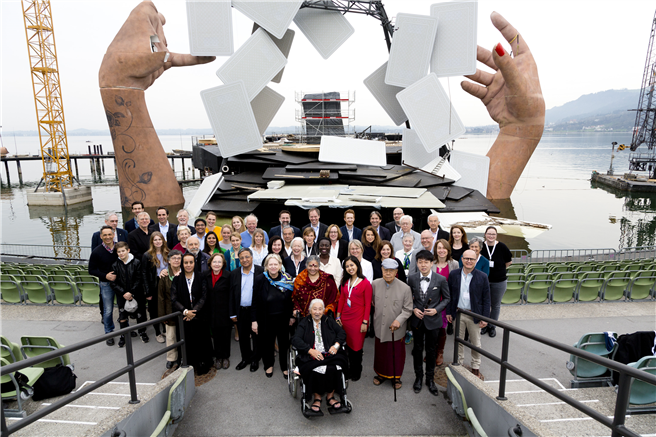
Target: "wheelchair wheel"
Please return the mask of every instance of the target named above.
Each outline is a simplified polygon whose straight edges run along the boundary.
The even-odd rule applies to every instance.
[[[294,367],[295,358],[296,352],[290,348],[288,355],[288,378],[287,376],[288,384],[288,388],[290,393],[292,397],[296,398],[298,390],[298,380],[299,376],[293,371]]]

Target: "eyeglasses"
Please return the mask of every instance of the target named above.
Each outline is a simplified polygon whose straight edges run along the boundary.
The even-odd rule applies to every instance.
[[[464,258],[463,256],[462,260],[468,262],[473,262],[477,260],[474,258]]]

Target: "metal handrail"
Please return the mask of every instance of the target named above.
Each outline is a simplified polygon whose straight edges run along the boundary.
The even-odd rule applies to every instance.
[[[458,343],[462,344],[500,365],[499,392],[497,399],[501,401],[508,400],[505,396],[506,376],[508,370],[523,378],[564,402],[611,429],[613,437],[624,436],[639,437],[639,435],[624,426],[629,398],[632,377],[656,386],[656,376],[621,363],[599,356],[533,333],[500,321],[491,319],[472,312],[468,310],[458,308],[455,325],[453,365],[458,365]],[[508,362],[509,345],[511,332],[538,342],[567,353],[608,368],[619,373],[619,383],[613,419],[568,396]],[[494,325],[503,329],[503,337],[501,358],[458,337],[461,313]]]
[[[5,437],[29,425],[121,376],[128,373],[130,390],[130,404],[135,404],[140,402],[137,396],[135,369],[140,366],[165,353],[181,346],[182,369],[187,367],[186,345],[182,312],[178,311],[158,318],[90,339],[40,355],[4,366],[0,370],[0,375],[4,376],[19,370],[89,347],[120,335],[125,335],[126,344],[125,348],[127,359],[127,365],[87,386],[72,393],[46,407],[9,426],[6,423],[3,403],[1,418],[1,436]],[[177,317],[180,335],[180,341],[151,354],[139,360],[134,361],[131,332],[168,320]]]

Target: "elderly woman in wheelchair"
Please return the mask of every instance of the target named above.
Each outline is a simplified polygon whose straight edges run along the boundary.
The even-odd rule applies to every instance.
[[[322,395],[326,393],[326,401],[330,415],[351,411],[351,404],[346,398],[346,390],[343,372],[347,367],[347,358],[344,348],[346,340],[346,333],[331,317],[324,315],[325,306],[321,299],[313,299],[309,306],[310,314],[299,322],[296,332],[291,341],[293,347],[297,352],[296,363],[302,379],[304,396],[301,402],[303,414],[307,417],[316,416],[323,416],[321,409]],[[339,394],[339,401],[334,397]]]

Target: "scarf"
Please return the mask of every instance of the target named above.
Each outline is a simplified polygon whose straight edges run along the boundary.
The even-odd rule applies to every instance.
[[[287,290],[292,291],[294,288],[293,281],[290,275],[281,271],[280,274],[281,277],[280,280],[274,280],[269,276],[268,272],[264,272],[264,275],[267,279],[271,285],[277,288],[281,291]]]
[[[230,258],[230,271],[232,271],[240,267],[241,266],[239,260],[238,255],[238,251],[235,251],[233,247],[231,247],[228,252],[229,252]],[[241,249],[241,245],[239,249],[240,251]]]
[[[296,276],[294,283],[295,288],[292,297],[294,304],[294,309],[300,311],[304,318],[308,313],[308,306],[312,299],[319,298],[323,300],[326,309],[326,313],[331,310],[335,313],[337,308],[337,304],[339,297],[339,291],[331,275],[319,270],[319,277],[315,284],[310,281],[307,269],[305,269]]]
[[[212,281],[212,285],[214,286],[218,280],[222,277],[223,270],[221,270],[218,275],[215,275],[213,271],[211,273]]]

